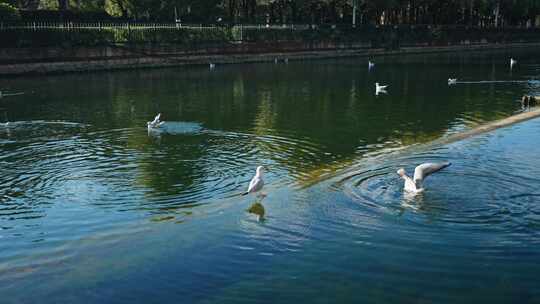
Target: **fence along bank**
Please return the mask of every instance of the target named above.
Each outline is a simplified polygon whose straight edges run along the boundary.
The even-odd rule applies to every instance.
[[[364,26],[355,28],[347,26],[282,25],[278,26],[258,25],[217,26],[146,23],[85,23],[29,22],[23,23],[0,24],[0,75],[13,74],[129,68],[170,66],[188,64],[202,64],[210,62],[237,62],[273,60],[277,56],[287,56],[302,58],[348,56],[366,54],[393,52],[409,48],[418,48],[438,50],[461,48],[477,48],[495,44],[530,43],[540,42],[540,28],[479,28],[460,26]]]

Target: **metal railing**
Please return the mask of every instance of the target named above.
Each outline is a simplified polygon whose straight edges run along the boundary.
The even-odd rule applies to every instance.
[[[130,22],[61,22],[35,21],[33,22],[26,22],[12,23],[0,22],[0,30],[4,29],[63,29],[67,30],[74,29],[112,29],[119,28],[123,29],[127,28],[140,29],[207,29],[227,27],[249,29],[270,29],[274,30],[278,29],[289,30],[303,30],[315,27],[315,25],[299,24],[285,24],[281,25],[271,24],[241,24],[229,26],[228,25],[210,24],[194,24],[172,23],[152,23]]]

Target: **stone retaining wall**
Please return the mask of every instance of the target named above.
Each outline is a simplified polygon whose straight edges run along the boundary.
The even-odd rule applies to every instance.
[[[124,46],[91,47],[79,48],[62,48],[0,49],[0,76],[30,74],[36,74],[124,69],[167,67],[187,65],[206,65],[210,63],[223,64],[272,61],[276,59],[300,60],[343,57],[366,56],[464,51],[539,47],[540,43],[492,44],[482,44],[435,47],[429,46],[402,48],[398,50],[373,49],[366,45],[336,45],[329,43],[319,43],[315,45],[306,46],[301,44],[289,43],[282,45],[252,45],[244,43],[225,47],[208,47],[203,49],[189,50],[166,46],[154,47],[149,46],[136,48]]]

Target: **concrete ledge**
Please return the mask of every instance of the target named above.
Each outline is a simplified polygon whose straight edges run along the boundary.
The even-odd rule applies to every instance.
[[[529,111],[521,113],[499,120],[484,124],[471,130],[448,136],[439,140],[437,140],[432,144],[447,144],[455,142],[469,138],[478,135],[490,132],[491,131],[509,126],[525,121],[539,117],[540,117],[540,107],[538,108],[533,108]]]

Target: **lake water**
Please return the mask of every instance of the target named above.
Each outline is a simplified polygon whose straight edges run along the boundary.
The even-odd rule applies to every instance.
[[[25,94],[0,98],[0,122],[11,122],[0,126],[0,303],[284,303],[304,301],[310,303],[540,303],[540,158],[540,119],[533,120],[451,144],[437,145],[433,141],[524,110],[518,101],[523,94],[540,94],[540,61],[536,50],[492,52],[372,58],[377,66],[368,72],[366,58],[281,63],[218,66],[212,71],[204,67],[0,79],[0,91]],[[451,160],[452,166],[426,180],[427,192],[415,197],[405,195],[395,170],[404,166],[410,173],[419,162]],[[266,219],[260,222],[245,210],[256,200],[254,196],[237,196],[246,189],[257,165],[265,165]],[[159,112],[167,123],[163,132],[148,132],[145,124]],[[375,95],[375,82],[389,85],[387,94]],[[519,65],[509,70],[509,57],[518,58]],[[458,85],[448,86],[449,77],[458,78]]]

